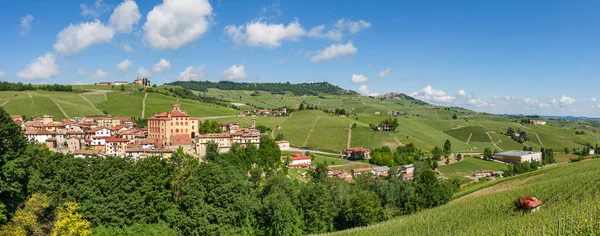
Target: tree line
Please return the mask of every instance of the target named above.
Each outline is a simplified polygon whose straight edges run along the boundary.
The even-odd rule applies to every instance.
[[[70,85],[61,85],[57,84],[49,85],[40,85],[24,84],[20,82],[16,83],[14,83],[3,81],[5,82],[0,82],[0,91],[19,91],[38,90],[55,91],[72,92],[73,90],[72,86]]]
[[[287,91],[299,96],[304,95],[311,95],[318,96],[319,93],[332,94],[337,94],[343,89],[337,86],[332,85],[326,82],[316,83],[310,83],[292,84],[288,82],[284,83],[248,83],[225,81],[214,82],[206,81],[175,81],[166,85],[178,85],[188,89],[199,91],[207,92],[209,88],[214,88],[222,90],[241,90],[264,91],[276,94],[283,94]],[[352,95],[357,93],[351,92]]]
[[[438,179],[424,161],[415,162],[415,181],[402,181],[397,169],[393,167],[387,179],[377,180],[368,175],[358,175],[352,183],[336,178],[327,177],[328,167],[322,163],[309,171],[308,184],[291,179],[286,175],[287,169],[281,163],[281,152],[274,140],[267,136],[261,138],[261,147],[234,145],[228,153],[219,153],[216,144],[210,144],[206,154],[207,163],[200,163],[197,158],[184,154],[181,148],[168,159],[150,157],[135,161],[129,158],[79,158],[50,151],[42,145],[30,145],[20,133],[20,127],[12,121],[6,112],[0,108],[0,167],[3,173],[0,177],[0,230],[18,229],[27,234],[34,234],[35,230],[42,230],[43,234],[54,232],[56,227],[63,226],[79,235],[88,235],[86,229],[97,235],[113,235],[120,232],[134,235],[162,233],[184,235],[296,235],[327,232],[372,224],[388,219],[392,216],[407,214],[447,203],[457,188],[457,183]],[[41,210],[28,213],[31,217],[24,225],[18,212],[31,210],[27,202],[39,203],[42,195],[46,196],[47,202],[43,201]]]

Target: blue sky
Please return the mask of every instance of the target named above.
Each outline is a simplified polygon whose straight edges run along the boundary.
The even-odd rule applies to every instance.
[[[0,55],[0,76],[2,80],[29,83],[91,83],[116,80],[132,80],[139,75],[148,76],[153,83],[160,84],[177,80],[229,80],[253,82],[292,82],[325,81],[366,94],[381,94],[387,92],[403,92],[432,103],[497,113],[516,113],[550,115],[580,115],[600,117],[600,98],[594,89],[600,82],[600,13],[600,2],[592,1],[553,2],[549,1],[315,1],[242,1],[166,0],[133,1],[63,0],[58,4],[52,1],[10,1],[5,3],[0,18],[0,43],[4,46]]]

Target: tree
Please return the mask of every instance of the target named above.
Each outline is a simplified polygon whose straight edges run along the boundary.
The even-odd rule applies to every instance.
[[[57,215],[57,221],[55,224],[52,234],[54,236],[65,235],[69,235],[88,236],[92,234],[89,228],[89,223],[87,220],[83,219],[82,215],[76,212],[79,205],[75,202],[65,202],[61,211],[60,209]]]
[[[456,156],[456,160],[459,161],[462,159],[462,154],[460,153]]]
[[[24,201],[27,197],[25,193],[26,183],[27,178],[26,174],[27,167],[22,158],[27,148],[27,139],[22,134],[21,127],[13,121],[4,109],[0,106],[0,172],[3,174],[0,174],[0,224],[10,219],[6,213],[10,213],[15,212],[19,204]]]
[[[452,119],[456,120],[458,118],[456,114],[455,113],[452,117]]]
[[[326,163],[317,163],[315,166],[315,168],[309,171],[309,174],[313,182],[320,182],[324,180],[328,177],[328,171],[329,171]]]
[[[125,86],[122,84],[121,83],[120,89],[121,91],[125,91]]]
[[[450,141],[447,139],[444,144],[444,153],[442,153],[446,156],[449,156],[450,155],[452,150]]]
[[[348,228],[371,225],[384,220],[388,218],[387,212],[381,207],[381,203],[379,197],[373,192],[363,190],[359,190],[357,194],[350,194],[346,196],[340,213],[343,220],[342,228]]]
[[[207,146],[205,158],[208,161],[215,161],[219,154],[219,149],[218,145],[214,142],[210,142]]]
[[[302,187],[299,194],[299,199],[302,204],[301,210],[304,223],[304,233],[309,234],[325,233],[335,230],[334,224],[334,220],[337,213],[336,205],[334,204],[335,200],[325,184],[321,183],[309,183]]]
[[[431,153],[433,156],[433,160],[435,161],[439,161],[441,156],[443,155],[443,153],[442,149],[441,149],[437,146],[436,146],[432,149]]]
[[[42,225],[48,222],[41,222],[40,219],[45,219],[44,214],[49,206],[48,200],[45,194],[34,193],[25,203],[23,207],[17,210],[11,222],[5,225],[0,228],[0,235],[14,236],[29,235],[44,235],[45,233]]]
[[[488,147],[487,146],[484,150],[484,159],[488,160],[492,158],[493,156],[493,154],[490,148]]]
[[[305,110],[305,108],[304,103],[301,103],[299,107],[299,110]]]
[[[275,140],[278,141],[284,140],[284,137],[282,133],[278,133],[276,136]]]
[[[286,193],[281,190],[276,190],[264,197],[263,204],[263,209],[264,213],[263,216],[266,235],[270,235],[274,236],[281,235],[302,235],[301,224],[302,224],[302,220],[298,210]]]
[[[565,146],[564,150],[565,154],[569,154],[569,148],[566,148]]]

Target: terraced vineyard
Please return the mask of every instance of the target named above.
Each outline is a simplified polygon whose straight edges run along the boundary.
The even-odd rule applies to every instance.
[[[467,142],[468,140],[471,142],[490,142],[490,140],[486,133],[487,131],[484,127],[478,126],[467,126],[467,127],[451,129],[445,131],[443,132],[462,141]]]
[[[336,232],[328,235],[596,235],[600,230],[600,203],[595,196],[600,193],[600,183],[597,178],[600,174],[600,159],[591,161],[555,166],[523,175],[509,178],[498,184],[457,199],[446,205],[411,215],[396,218],[386,222],[368,227]],[[522,196],[533,196],[539,199],[544,203],[539,211],[525,214],[515,209],[515,201]]]

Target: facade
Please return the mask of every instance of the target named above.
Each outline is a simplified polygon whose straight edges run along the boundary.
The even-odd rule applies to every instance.
[[[346,153],[346,157],[350,159],[370,159],[370,150],[365,148],[359,147],[361,148],[347,148],[345,152]]]
[[[375,173],[375,172],[374,168],[370,167],[366,167],[368,168],[361,168],[353,169],[352,171],[352,175],[356,175],[361,174],[370,173],[374,175]]]
[[[127,145],[129,142],[129,140],[125,138],[118,138],[114,136],[112,136],[105,139],[106,141],[106,153],[107,155],[116,156],[124,156],[127,149]]]
[[[56,132],[44,129],[28,129],[25,131],[25,135],[30,142],[45,143],[47,139],[54,138],[56,134]]]
[[[164,146],[172,145],[176,146],[181,145],[188,145],[192,144],[192,140],[196,137],[198,126],[198,119],[189,116],[186,111],[180,109],[180,104],[173,104],[173,110],[169,112],[165,112],[158,114],[154,113],[153,117],[149,118],[147,123],[148,129],[148,138],[156,140],[160,144]]]
[[[290,158],[291,161],[290,162],[288,165],[288,167],[293,168],[307,168],[311,166],[311,160],[312,160],[310,156],[308,156],[298,153],[294,153]]]
[[[196,152],[200,157],[204,157],[206,154],[206,149],[210,143],[216,143],[219,148],[219,152],[226,152],[230,149],[233,144],[238,143],[244,148],[250,144],[254,145],[258,147],[260,143],[260,131],[253,128],[255,123],[253,119],[253,126],[250,128],[240,128],[237,126],[233,126],[227,129],[230,131],[226,133],[220,133],[204,134],[196,136],[195,142],[196,146]]]
[[[546,121],[540,120],[531,120],[530,123],[536,125],[546,125]]]
[[[289,141],[286,141],[282,140],[280,141],[276,141],[277,145],[279,146],[280,150],[289,150],[290,146],[290,145]]]
[[[136,78],[133,82],[133,84],[140,85],[140,86],[144,86],[143,81],[143,80],[138,77],[139,78]]]
[[[521,163],[526,161],[530,162],[537,161],[541,162],[542,160],[542,153],[540,152],[522,151],[513,150],[515,151],[509,151],[495,154],[493,159],[500,160],[506,162],[514,163],[518,162]]]

